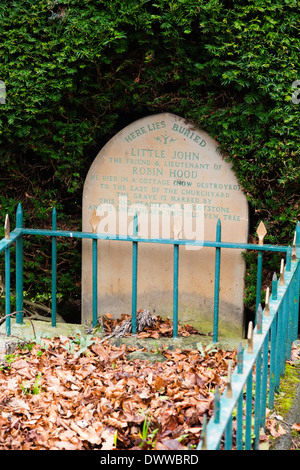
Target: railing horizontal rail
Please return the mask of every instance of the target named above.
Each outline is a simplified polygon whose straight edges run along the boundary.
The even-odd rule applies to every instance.
[[[269,400],[269,408],[273,408],[275,392],[280,385],[280,376],[284,374],[286,360],[290,354],[292,341],[298,336],[300,271],[300,222],[297,223],[292,246],[273,245],[263,244],[263,238],[266,233],[265,227],[257,231],[259,238],[259,244],[225,242],[221,240],[221,224],[219,219],[216,226],[216,241],[175,239],[169,238],[145,238],[138,236],[138,218],[134,216],[133,235],[121,235],[102,233],[57,230],[56,209],[52,212],[52,229],[31,229],[23,227],[23,212],[20,204],[17,209],[16,228],[11,233],[8,215],[5,226],[5,237],[0,242],[0,253],[5,251],[5,298],[6,332],[10,336],[11,287],[10,282],[10,255],[11,247],[15,242],[16,266],[16,301],[17,323],[23,323],[23,235],[51,237],[52,246],[52,308],[51,312],[52,326],[56,327],[57,267],[57,238],[62,237],[82,239],[91,239],[92,261],[93,307],[92,305],[93,327],[97,324],[98,269],[97,240],[125,241],[132,243],[132,332],[136,333],[138,243],[166,244],[173,247],[173,338],[177,338],[178,328],[178,308],[179,246],[185,246],[215,248],[215,275],[213,341],[218,342],[218,335],[220,263],[221,249],[233,249],[257,251],[256,316],[254,329],[251,321],[251,340],[245,350],[240,346],[238,353],[239,360],[236,369],[228,374],[230,381],[221,398],[216,392],[214,415],[206,427],[206,417],[203,426],[203,437],[197,448],[218,449],[224,435],[225,449],[231,449],[233,440],[233,411],[237,410],[236,431],[236,449],[243,449],[243,421],[245,417],[245,449],[251,449],[252,424],[254,420],[254,448],[258,448],[259,432],[265,423],[267,396]],[[266,291],[265,310],[261,306],[263,251],[286,253],[286,267],[281,259],[280,278],[274,273],[272,281],[272,297],[269,302],[269,286]],[[255,393],[253,396],[253,375],[255,371]]]
[[[268,310],[264,309],[261,321],[256,324],[251,341],[251,346],[246,346],[242,354],[242,367],[237,366],[231,376],[229,397],[227,386],[217,404],[218,410],[218,418],[212,417],[205,430],[197,449],[215,450],[220,448],[221,440],[225,434],[225,449],[226,447],[226,432],[228,424],[231,424],[234,409],[240,406],[240,410],[243,410],[242,402],[245,389],[247,386],[246,407],[252,409],[252,386],[250,398],[247,399],[249,378],[252,384],[252,371],[256,370],[254,444],[254,448],[258,448],[259,432],[260,427],[264,427],[267,396],[267,381],[269,372],[269,408],[273,407],[275,390],[279,385],[281,375],[283,375],[285,362],[290,356],[291,343],[297,338],[298,330],[298,314],[300,267],[300,260],[291,261],[290,269],[284,273],[284,284],[280,285],[280,281],[276,281],[276,288],[273,293],[274,297],[270,301]],[[248,451],[251,447],[251,438],[245,445]],[[251,436],[251,421],[249,420],[250,426],[246,431]],[[237,434],[242,435],[242,430],[237,427]],[[291,303],[287,306],[287,301],[292,301]],[[242,419],[239,426],[242,427]],[[240,441],[239,446],[243,448]],[[232,433],[229,438],[232,440]]]
[[[11,232],[10,233],[10,238],[8,239],[4,238],[0,240],[0,253],[4,251],[9,247],[18,239],[21,237],[22,237],[23,233],[22,229],[16,229]]]
[[[78,238],[87,239],[110,240],[114,240],[144,243],[156,243],[172,245],[188,245],[218,248],[223,248],[247,250],[252,250],[276,252],[287,252],[289,247],[288,246],[274,245],[267,245],[269,244],[262,245],[242,243],[236,243],[226,242],[190,240],[163,238],[144,238],[136,236],[127,235],[125,236],[110,234],[95,233],[89,232],[67,231],[40,229],[31,229],[23,228],[23,235],[32,235]]]

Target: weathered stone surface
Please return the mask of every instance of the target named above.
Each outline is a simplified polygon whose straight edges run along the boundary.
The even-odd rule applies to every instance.
[[[57,323],[57,327],[52,327],[49,322],[33,320],[31,324],[26,317],[22,326],[16,324],[15,319],[12,320],[11,328],[12,336],[9,337],[5,335],[5,324],[0,325],[0,362],[6,354],[12,354],[22,340],[34,339],[34,334],[45,337],[73,336],[75,332],[79,330],[82,336],[87,336],[86,327],[80,324]],[[183,350],[188,349],[196,349],[199,342],[205,347],[213,342],[211,335],[192,335],[185,337],[180,337],[176,338],[160,337],[156,339],[150,338],[140,338],[135,335],[130,335],[125,337],[117,338],[113,337],[108,340],[119,347],[123,344],[129,347],[140,349],[146,349],[146,353],[155,351],[154,355],[157,356],[159,352],[166,348],[172,350],[179,349]],[[231,350],[236,349],[240,341],[240,337],[235,337],[225,333],[225,337],[221,335],[217,344],[219,348],[226,350]],[[99,332],[95,332],[94,336],[104,339],[108,336],[107,333]],[[32,323],[34,327],[33,331]]]
[[[163,362],[167,360],[167,358],[161,354],[157,353],[153,353],[146,351],[137,351],[130,353],[126,356],[127,360],[131,361],[132,360],[137,360],[137,359],[142,361],[144,360],[148,361],[153,364],[156,362]]]
[[[88,171],[83,192],[83,231],[122,235],[133,234],[133,216],[137,212],[139,220],[139,236],[144,239],[161,237],[170,239],[201,240],[215,240],[217,219],[222,223],[222,241],[247,243],[248,233],[248,202],[230,166],[218,152],[218,144],[206,133],[197,129],[181,118],[172,114],[165,113],[144,118],[129,125],[112,138],[100,151]],[[181,246],[179,261],[179,317],[185,323],[189,323],[201,330],[201,324],[204,319],[212,321],[214,289],[214,264],[215,250],[211,248]],[[132,264],[132,246],[129,242],[104,240],[98,242],[98,315],[108,312],[116,316],[131,312]],[[173,245],[141,243],[139,249],[137,307],[150,309],[160,315],[171,317],[173,305]],[[220,318],[240,330],[243,322],[243,298],[245,265],[239,250],[226,248],[221,254]],[[82,290],[82,321],[92,317],[92,285],[91,240],[83,240]]]

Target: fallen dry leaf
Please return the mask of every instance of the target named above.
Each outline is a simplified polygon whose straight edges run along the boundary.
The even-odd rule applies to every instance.
[[[278,435],[284,435],[286,434],[286,430],[279,424],[277,432],[278,432]]]
[[[117,432],[113,429],[106,428],[103,432],[102,434],[103,444],[101,448],[101,450],[111,450],[114,448],[115,432]]]
[[[91,427],[89,427],[83,430],[83,429],[74,422],[70,422],[70,428],[78,434],[79,438],[90,443],[90,444],[94,444],[99,445],[101,442],[101,438],[100,434],[96,433],[94,429]]]
[[[162,441],[157,443],[155,447],[156,450],[183,450],[184,448],[184,446],[180,444],[178,440],[174,439],[163,439]]]
[[[277,438],[285,434],[286,434],[286,432],[282,426],[279,423],[278,427],[276,422],[271,422],[267,427],[268,430],[273,437]]]

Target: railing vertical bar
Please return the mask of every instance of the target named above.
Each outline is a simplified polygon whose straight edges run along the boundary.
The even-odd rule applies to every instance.
[[[9,335],[11,334],[11,316],[10,318],[11,310],[10,288],[10,249],[9,247],[5,249],[5,300],[6,330],[6,334]]]
[[[292,248],[290,245],[287,249],[286,256],[286,271],[289,272],[291,271],[291,264],[292,252]]]
[[[296,253],[297,259],[300,259],[300,223],[298,220],[296,227],[296,238],[295,242],[296,246]]]
[[[285,316],[286,311],[285,306],[285,297],[284,297],[281,303],[279,308],[281,319],[281,327],[280,331],[281,331],[280,352],[280,375],[281,377],[284,373],[285,365],[285,330],[286,332],[285,327],[286,327],[285,323]]]
[[[52,327],[56,327],[56,311],[57,307],[56,303],[57,289],[57,254],[56,237],[52,235],[52,291],[51,314],[51,321]],[[56,230],[57,228],[57,219],[56,208],[53,208],[52,215],[52,230]]]
[[[282,322],[281,307],[279,306],[277,313],[277,326],[276,345],[276,349],[275,370],[275,392],[277,391],[279,386],[280,380],[280,368],[281,370],[280,363],[281,350],[282,334]]]
[[[243,392],[242,392],[239,397],[237,403],[237,420],[236,439],[236,444],[237,450],[243,450]]]
[[[280,376],[282,376],[284,372],[284,360],[285,352],[284,354],[285,344],[285,312],[284,299],[283,299],[280,304],[279,308],[280,322],[280,331],[281,339],[279,345],[280,345],[279,358],[279,364],[280,364],[279,368],[279,372]]]
[[[207,418],[206,413],[203,418],[202,427],[201,437],[200,441],[201,449],[203,450],[207,450],[207,431],[206,433],[207,427]]]
[[[276,358],[276,350],[277,328],[277,315],[275,315],[274,319],[271,326],[271,330],[270,351],[270,360],[269,383],[269,409],[273,409],[274,405],[275,383]]]
[[[214,412],[214,421],[215,423],[219,423],[220,421],[220,395],[219,388],[217,385],[214,397],[214,408],[213,406]]]
[[[251,449],[252,427],[252,406],[253,390],[252,392],[253,384],[252,385],[253,377],[253,367],[247,379],[246,386],[246,395],[245,426],[245,450],[249,450]]]
[[[294,274],[292,280],[292,288],[291,286],[292,294],[292,300],[293,320],[293,341],[298,338],[298,334],[299,312],[299,305],[300,283],[300,261],[295,261],[296,265]]]
[[[286,294],[287,316],[287,325],[286,346],[286,359],[290,359],[291,355],[291,346],[293,341],[292,336],[293,338],[293,321],[292,300],[292,280],[288,285]]]
[[[97,313],[98,307],[98,240],[93,238],[92,243],[92,323],[94,328],[97,324],[98,312]]]
[[[262,251],[258,251],[257,268],[257,274],[256,293],[256,315],[257,313],[258,307],[261,302],[261,294],[262,274],[263,254],[263,252]],[[256,321],[255,319],[255,323],[256,325]]]
[[[135,334],[137,329],[137,322],[136,324],[137,318],[137,278],[138,256],[138,242],[133,241],[132,262],[132,333]],[[133,236],[137,237],[138,233],[138,223],[137,214],[135,214],[133,221]]]
[[[275,271],[272,278],[272,298],[273,300],[277,300],[278,281],[277,278]]]
[[[219,301],[220,279],[220,272],[221,252],[221,248],[216,247],[215,252],[215,274],[214,297],[214,310],[213,333],[213,341],[216,342],[218,341],[218,337],[219,307]],[[221,222],[218,218],[216,229],[216,242],[221,242]]]
[[[16,240],[16,324],[22,324],[23,322],[23,235]],[[23,228],[23,212],[21,204],[19,203],[17,208],[16,217],[16,228],[21,229]]]
[[[176,338],[178,335],[178,287],[179,265],[179,245],[174,243],[173,260],[173,313],[173,338]]]
[[[10,247],[8,246],[5,250],[5,313],[6,317],[5,321],[6,329],[6,334],[9,335],[11,334],[11,309],[10,286]],[[8,214],[7,213],[5,220],[4,231],[5,229],[5,239],[8,240],[10,239],[10,223]]]
[[[290,319],[291,325],[290,338],[291,344],[296,338],[297,340],[298,332],[296,326],[297,321],[295,305],[294,304],[295,289],[296,283],[296,276],[294,276],[291,281],[290,287],[289,298],[289,303]]]
[[[225,430],[225,450],[232,450],[232,416],[231,416],[227,423]]]
[[[261,383],[261,364],[262,360],[261,355],[261,350],[260,350],[257,356],[256,362],[255,379],[255,391],[254,414],[254,450],[258,450],[259,446],[260,423],[260,405]]]
[[[237,400],[237,420],[236,427],[237,425],[236,432],[236,444],[237,450],[243,450],[243,388]],[[243,374],[244,366],[244,350],[242,346],[241,342],[240,342],[237,349],[237,373],[239,374]]]
[[[285,365],[286,361],[288,358],[288,352],[289,348],[288,344],[289,340],[289,304],[288,302],[289,298],[288,293],[289,295],[289,290],[287,287],[283,300],[284,323],[285,339],[283,342],[283,355],[282,362],[283,362],[282,366],[282,371],[284,374],[285,370]]]
[[[261,399],[261,403],[260,408],[261,412],[260,425],[263,429],[265,426],[266,410],[267,396],[268,374],[269,351],[269,332],[264,340],[263,347],[262,370],[262,376]]]
[[[293,311],[294,321],[293,336],[293,340],[297,339],[298,335],[299,317],[299,313],[300,281],[300,260],[297,265],[295,274],[293,278],[293,284],[292,288],[293,294],[292,293]]]

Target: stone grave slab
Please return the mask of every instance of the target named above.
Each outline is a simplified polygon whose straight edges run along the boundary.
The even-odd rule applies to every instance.
[[[217,142],[205,132],[196,128],[182,118],[168,112],[143,118],[127,126],[116,135],[101,149],[88,171],[83,190],[82,219],[82,231],[121,235],[133,235],[133,214],[138,213],[139,237],[196,240],[216,240],[216,222],[220,219],[222,226],[222,241],[246,243],[248,238],[248,202],[229,163],[220,155]],[[214,283],[214,268],[215,248],[191,246],[180,246],[179,263],[179,321],[191,324],[201,330],[212,330]],[[116,317],[124,313],[131,313],[132,243],[123,241],[100,240],[98,244],[98,315],[109,313]],[[138,284],[137,307],[150,309],[158,315],[172,317],[173,295],[173,245],[140,243],[138,251]],[[243,305],[245,264],[240,251],[235,249],[223,249],[221,255],[220,305],[220,319],[232,327],[241,328],[243,323]],[[83,240],[82,253],[82,322],[92,318],[92,240]]]

